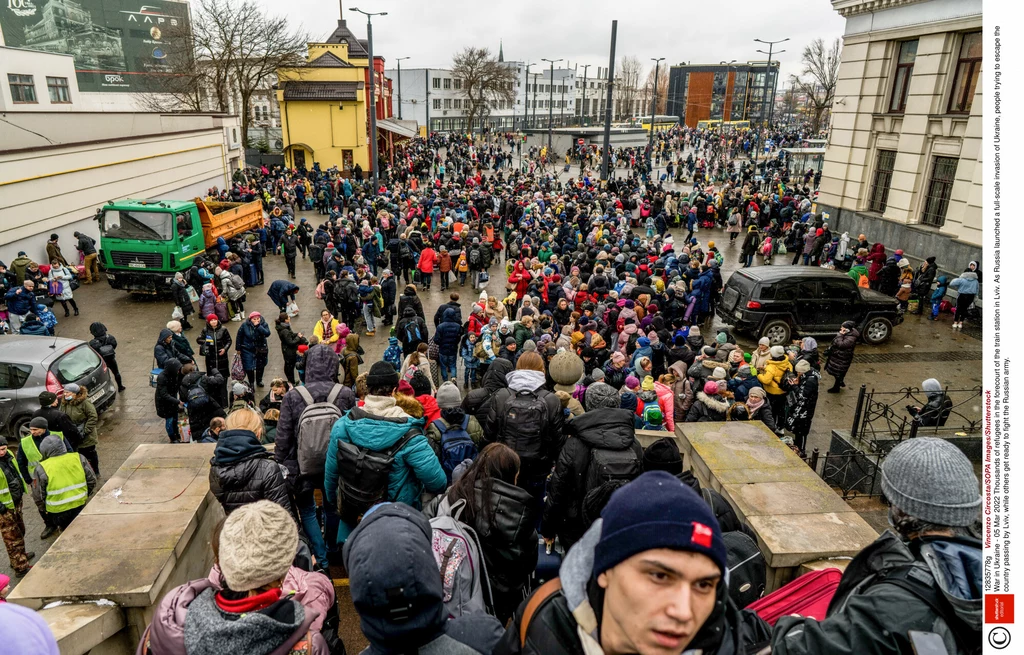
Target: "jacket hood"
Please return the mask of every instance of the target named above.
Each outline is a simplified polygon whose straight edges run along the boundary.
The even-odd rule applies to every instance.
[[[167,338],[173,336],[173,332],[169,329],[165,328],[160,331],[158,338],[158,344],[163,344]]]
[[[514,367],[512,363],[505,359],[498,358],[493,361],[487,371],[482,380],[483,387],[492,392],[509,386],[506,378],[507,374],[513,371]]]
[[[344,562],[350,573],[350,589],[353,602],[359,614],[362,632],[374,647],[388,653],[406,652],[431,641],[442,633],[447,618],[444,609],[442,584],[431,549],[432,532],[429,522],[423,514],[405,505],[389,503],[372,508],[347,540],[343,549]],[[392,555],[386,558],[379,557],[383,549]]]
[[[402,318],[408,318],[415,317],[416,313],[412,306],[407,306],[403,311]]]
[[[425,414],[425,410],[423,405],[419,399],[402,393],[395,393],[396,405],[411,418],[422,419]]]
[[[572,428],[580,439],[592,447],[614,450],[624,450],[630,447],[635,442],[634,431],[634,413],[627,409],[600,408],[588,411],[572,419],[571,424]]]
[[[976,272],[970,271],[966,271],[961,274],[961,278],[969,280],[978,280],[978,276]]]
[[[729,409],[729,404],[727,401],[716,396],[709,396],[702,391],[701,391],[696,394],[696,399],[704,404],[708,409],[723,413]]]
[[[958,617],[974,630],[980,630],[982,626],[982,560],[983,554],[980,543],[972,539],[947,540],[942,538],[933,539],[925,538],[921,544],[921,553],[940,589],[953,608]]]
[[[398,339],[395,337],[389,337],[388,342],[389,346],[398,346]]]
[[[180,361],[176,358],[169,358],[166,362],[163,370],[175,376],[179,374],[182,365]]]
[[[218,438],[211,464],[215,466],[231,464],[255,456],[266,455],[268,451],[260,442],[254,433],[248,430],[236,429],[232,430],[223,430]]]
[[[103,323],[99,322],[93,322],[90,326],[89,330],[93,337],[99,338],[107,334],[107,328]]]
[[[543,386],[546,381],[544,373],[539,371],[527,370],[514,370],[506,375],[509,389],[516,392],[527,391],[535,391]]]
[[[443,313],[442,321],[447,322],[458,323],[458,316],[455,309],[451,308],[447,308]]]
[[[306,356],[306,383],[321,382],[330,382],[336,375],[338,370],[339,358],[333,349],[323,344],[318,344],[308,349]]]
[[[673,373],[677,380],[685,379],[687,375],[687,369],[685,364],[682,360],[678,360],[669,365],[668,370]]]

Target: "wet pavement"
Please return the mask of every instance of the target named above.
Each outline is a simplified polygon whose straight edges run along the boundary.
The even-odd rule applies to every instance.
[[[89,323],[101,320],[118,340],[118,361],[126,389],[100,418],[99,433],[100,486],[140,443],[165,443],[164,421],[155,415],[154,391],[149,385],[149,372],[154,366],[152,351],[159,332],[169,320],[173,306],[168,298],[137,296],[114,290],[102,283],[82,286],[75,294],[82,315],[64,319],[58,306],[58,336],[89,340]],[[945,314],[935,323],[922,316],[908,316],[889,342],[880,346],[858,345],[853,366],[846,379],[847,388],[835,395],[823,393],[833,379],[825,373],[807,451],[817,447],[823,453],[829,448],[830,429],[850,429],[860,385],[893,391],[908,386],[918,386],[930,376],[953,388],[966,388],[981,384],[981,332],[968,324],[961,333],[951,330],[951,315]],[[292,320],[294,329],[310,335],[324,303],[316,299],[312,264],[300,259],[297,264],[300,315]],[[266,285],[248,289],[247,311],[259,310],[272,325],[278,309],[265,293],[273,280],[287,278],[282,256],[264,259]],[[696,235],[704,246],[709,239],[715,242],[724,256],[723,278],[738,268],[739,241],[730,245],[728,235],[718,229]],[[43,524],[30,498],[26,500],[27,549],[41,556],[54,538],[39,540]],[[378,330],[375,337],[360,337],[366,353],[363,370],[382,357],[388,339],[388,330]],[[268,368],[260,397],[269,390],[270,379],[283,375],[283,361],[277,337],[272,335]],[[432,291],[420,293],[429,324],[437,307],[448,300],[448,292],[441,292],[436,275]],[[490,294],[506,295],[503,266],[493,266],[486,290]],[[454,285],[451,290],[459,292],[464,309],[479,295],[469,287]],[[354,617],[346,616],[342,633],[352,635],[357,628]],[[748,352],[757,342],[748,335],[737,335],[741,346]],[[314,212],[302,212],[311,222],[323,220]],[[7,560],[0,562],[0,572],[11,574]],[[828,345],[827,338],[818,342],[822,353]],[[686,234],[673,229],[677,243]],[[185,334],[195,340],[199,327]],[[350,601],[340,588],[343,606]],[[349,644],[349,652],[358,652],[355,644]],[[231,323],[228,328],[235,332],[239,324]]]

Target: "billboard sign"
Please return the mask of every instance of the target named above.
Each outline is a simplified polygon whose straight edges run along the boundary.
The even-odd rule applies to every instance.
[[[159,77],[172,74],[166,58],[188,45],[182,36],[189,23],[188,3],[165,0],[0,0],[0,25],[6,46],[73,55],[79,88],[83,92],[136,92],[153,90]]]

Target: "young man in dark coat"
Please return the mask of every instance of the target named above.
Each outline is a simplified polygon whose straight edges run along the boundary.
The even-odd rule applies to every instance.
[[[846,321],[842,325],[837,335],[833,340],[826,352],[827,361],[824,370],[835,378],[833,386],[826,391],[829,393],[839,393],[841,388],[846,386],[844,380],[846,375],[852,364],[855,348],[860,335],[853,321]]]

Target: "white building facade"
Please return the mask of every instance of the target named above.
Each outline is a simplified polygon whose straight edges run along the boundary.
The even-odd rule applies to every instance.
[[[864,233],[871,242],[882,242],[889,250],[901,248],[915,260],[937,255],[940,268],[957,273],[972,260],[980,260],[982,239],[982,68],[982,0],[832,0],[833,7],[846,19],[843,50],[832,113],[831,134],[823,169],[818,207],[841,232]]]

